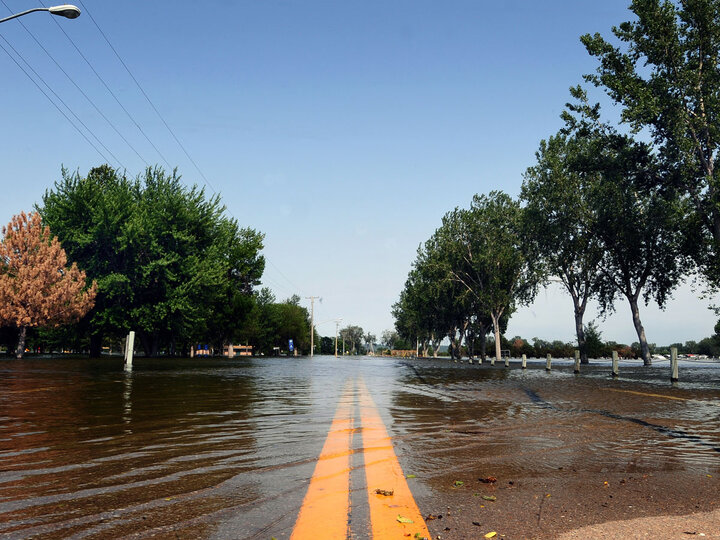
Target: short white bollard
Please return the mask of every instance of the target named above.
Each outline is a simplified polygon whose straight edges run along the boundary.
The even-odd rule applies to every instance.
[[[671,382],[677,382],[679,379],[679,373],[677,347],[671,347]]]
[[[551,371],[551,354],[548,353],[546,357],[546,371]]]
[[[522,357],[522,369],[526,369],[527,367],[527,359],[526,354],[523,354]]]
[[[132,369],[132,365],[134,346],[135,331],[130,331],[128,335],[126,340],[125,355],[125,369]]]
[[[618,356],[618,352],[613,350],[612,355],[612,376],[614,377],[618,377],[619,375],[619,370],[618,363],[619,361]]]

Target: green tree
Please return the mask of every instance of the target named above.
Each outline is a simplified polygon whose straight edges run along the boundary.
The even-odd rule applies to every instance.
[[[592,358],[599,358],[604,356],[604,345],[602,341],[602,334],[593,320],[585,327],[586,347],[588,356]]]
[[[530,302],[534,296],[539,280],[538,268],[534,267],[527,258],[522,233],[522,210],[519,203],[503,193],[494,191],[487,195],[475,195],[470,210],[454,210],[443,218],[443,226],[447,232],[445,242],[450,253],[450,272],[454,280],[461,285],[475,313],[486,313],[490,315],[493,326],[496,361],[501,359],[501,320],[503,316],[513,311],[516,304]]]
[[[149,168],[137,180],[129,181],[107,165],[90,171],[86,178],[63,171],[62,178],[43,198],[42,216],[55,228],[61,241],[68,244],[68,257],[87,270],[88,276],[98,282],[98,297],[95,308],[85,320],[85,328],[90,333],[92,353],[98,354],[103,335],[119,337],[130,329],[136,329],[146,354],[154,357],[165,347],[172,353],[195,340],[229,341],[239,334],[238,327],[252,310],[252,289],[258,282],[264,267],[264,260],[260,253],[263,236],[253,230],[239,228],[236,222],[226,217],[218,197],[207,198],[203,190],[183,185],[176,171],[169,174],[158,168]]]
[[[581,40],[590,54],[598,58],[599,64],[596,73],[585,78],[603,88],[614,101],[622,106],[622,119],[637,130],[648,128],[656,145],[666,174],[656,177],[660,187],[677,187],[688,195],[694,206],[696,222],[701,227],[687,227],[689,243],[708,278],[717,285],[720,281],[720,177],[715,166],[720,148],[720,22],[718,2],[710,0],[699,0],[676,2],[656,0],[633,0],[629,8],[637,17],[636,21],[622,23],[612,31],[622,44],[616,48],[599,34],[582,36]],[[704,238],[696,233],[697,228],[706,234]]]
[[[345,343],[345,350],[349,350],[350,354],[355,354],[363,352],[360,349],[363,341],[364,333],[362,328],[356,325],[350,325],[340,330],[340,335]]]
[[[96,281],[98,291],[94,307],[84,319],[75,327],[75,331],[90,337],[90,354],[94,357],[99,357],[104,336],[119,337],[130,329],[131,321],[129,317],[133,292],[129,270],[134,263],[134,256],[126,234],[128,223],[137,205],[137,182],[128,180],[106,164],[90,170],[86,177],[81,177],[78,172],[72,173],[63,168],[61,172],[61,179],[55,183],[53,189],[46,191],[42,199],[42,206],[37,208],[45,223],[49,225],[60,240],[70,260],[78,263],[85,271],[89,279]]]
[[[594,186],[592,195],[597,216],[595,234],[602,243],[603,255],[600,265],[601,280],[598,296],[603,313],[614,310],[614,299],[619,295],[626,298],[631,310],[633,322],[639,341],[644,365],[651,365],[650,351],[639,311],[639,303],[641,295],[646,304],[652,298],[662,308],[672,291],[681,281],[685,267],[683,253],[682,223],[686,212],[683,200],[664,190],[652,187],[648,179],[659,174],[657,162],[647,145],[608,129],[598,133],[595,147],[588,156],[589,169],[600,176]]]
[[[271,304],[265,306],[266,317],[263,323],[267,329],[266,340],[263,349],[268,354],[272,352],[273,347],[287,348],[289,340],[293,340],[294,348],[304,354],[310,352],[310,314],[306,308],[299,306],[299,298],[291,297],[283,302]]]
[[[524,226],[527,242],[532,248],[533,256],[541,262],[545,273],[559,280],[572,299],[574,311],[575,327],[582,363],[589,363],[583,321],[588,301],[598,293],[600,281],[599,264],[603,255],[601,243],[595,233],[595,213],[594,202],[590,197],[593,178],[585,174],[578,166],[578,160],[586,151],[586,147],[590,142],[588,138],[587,122],[594,119],[581,117],[579,121],[566,111],[566,128],[556,135],[540,142],[540,148],[536,154],[538,164],[526,170],[520,198],[525,202],[524,217]],[[581,88],[573,88],[572,92],[576,97],[585,98]],[[580,109],[580,113],[598,114],[594,109]],[[569,105],[571,111],[578,110]]]

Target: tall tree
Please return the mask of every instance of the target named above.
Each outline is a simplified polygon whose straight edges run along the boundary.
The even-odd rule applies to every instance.
[[[597,214],[595,233],[602,243],[603,255],[600,265],[601,277],[599,296],[601,308],[605,311],[612,310],[616,294],[628,299],[645,366],[651,364],[651,356],[639,311],[640,296],[647,302],[653,298],[661,308],[681,279],[686,266],[683,254],[682,222],[687,211],[684,199],[662,189],[647,187],[656,183],[648,179],[659,174],[657,162],[648,145],[636,142],[632,138],[610,131],[596,138],[596,146],[588,155],[589,167],[600,175],[599,181],[595,183],[592,197]]]
[[[536,154],[537,164],[526,170],[520,199],[526,203],[524,211],[524,228],[528,245],[532,246],[533,255],[543,263],[545,273],[559,280],[572,299],[576,333],[582,363],[589,363],[583,321],[588,301],[598,293],[601,275],[599,264],[603,255],[601,243],[595,232],[595,207],[590,195],[595,176],[584,171],[578,162],[587,152],[587,146],[592,143],[592,131],[587,128],[597,119],[598,110],[593,107],[577,107],[569,104],[570,112],[580,112],[579,118],[566,111],[566,129],[545,141],[541,141],[540,148]],[[578,87],[570,90],[581,101],[586,101],[585,93]]]
[[[451,253],[449,257],[453,279],[460,283],[478,312],[489,314],[493,323],[496,361],[501,359],[501,318],[514,310],[516,304],[530,302],[535,294],[539,280],[538,270],[527,257],[522,232],[522,210],[519,203],[503,192],[494,191],[487,195],[475,195],[470,210],[456,210],[444,216],[443,225],[447,235],[445,243]]]
[[[126,235],[127,224],[137,205],[135,194],[137,190],[136,182],[129,180],[107,165],[93,168],[84,178],[78,172],[72,173],[63,168],[61,179],[55,183],[53,189],[45,191],[42,207],[37,208],[46,224],[57,234],[70,260],[80,263],[89,278],[97,283],[98,291],[94,307],[80,323],[76,329],[77,333],[89,335],[90,341],[90,356],[99,357],[104,336],[119,338],[130,328],[130,307],[134,295],[129,270],[136,260]]]
[[[146,354],[156,356],[163,347],[172,353],[196,340],[226,342],[239,336],[239,327],[253,309],[252,289],[258,282],[264,268],[264,260],[261,254],[263,235],[251,229],[241,229],[234,220],[227,218],[218,197],[207,197],[202,189],[185,187],[176,171],[169,174],[158,168],[149,168],[134,181],[129,181],[108,166],[102,166],[90,171],[86,178],[63,171],[63,178],[43,198],[42,212],[68,250],[69,257],[83,266],[100,283],[97,307],[86,320],[94,351],[97,355],[103,335],[119,336],[131,329],[136,329]]]
[[[582,36],[581,40],[590,54],[598,58],[599,64],[596,74],[587,76],[587,80],[606,90],[610,97],[622,106],[622,119],[637,130],[648,128],[660,150],[660,157],[667,173],[659,178],[664,186],[680,187],[693,201],[697,222],[706,234],[707,242],[701,242],[693,227],[688,227],[690,241],[694,254],[711,282],[720,285],[720,175],[715,167],[720,149],[720,4],[715,0],[669,1],[664,0],[632,0],[630,8],[638,20],[623,23],[611,30],[621,43],[617,48],[599,34]]]
[[[40,215],[34,211],[29,216],[23,212],[12,218],[11,222],[2,230],[4,238],[0,243],[0,325],[12,325],[20,328],[16,354],[19,359],[23,356],[27,329],[31,327],[63,324],[76,321],[91,309],[96,293],[96,283],[86,288],[86,275],[74,263],[68,267],[66,254],[56,237],[51,236],[50,229],[42,224]]]
[[[354,325],[350,325],[340,330],[340,334],[345,342],[346,346],[350,345],[350,353],[353,354],[357,353],[359,347],[362,343],[364,335],[364,331],[360,326]]]

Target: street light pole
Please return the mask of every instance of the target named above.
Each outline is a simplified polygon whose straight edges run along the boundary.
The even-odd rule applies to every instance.
[[[0,19],[0,23],[8,21],[34,12],[45,11],[57,16],[61,16],[70,19],[74,19],[80,16],[81,12],[80,9],[73,5],[66,4],[45,8],[34,8]]]

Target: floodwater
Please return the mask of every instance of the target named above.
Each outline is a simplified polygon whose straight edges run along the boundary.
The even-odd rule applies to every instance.
[[[386,426],[405,474],[423,515],[430,510],[423,506],[442,490],[448,474],[461,473],[469,462],[518,479],[553,474],[562,469],[622,470],[627,472],[688,471],[694,474],[720,476],[720,364],[682,365],[679,384],[671,387],[669,368],[622,365],[620,379],[610,379],[608,365],[583,366],[583,373],[576,377],[569,362],[555,364],[549,373],[539,360],[523,371],[515,361],[510,369],[442,360],[410,360],[364,357],[196,359],[136,360],[132,371],[123,370],[122,359],[52,359],[6,360],[0,361],[0,535],[9,538],[107,538],[111,537],[224,538],[289,538],[346,382],[363,380]],[[366,524],[361,508],[351,532],[360,539]],[[360,470],[364,464],[355,459],[352,466]],[[351,504],[362,498],[351,494]]]

